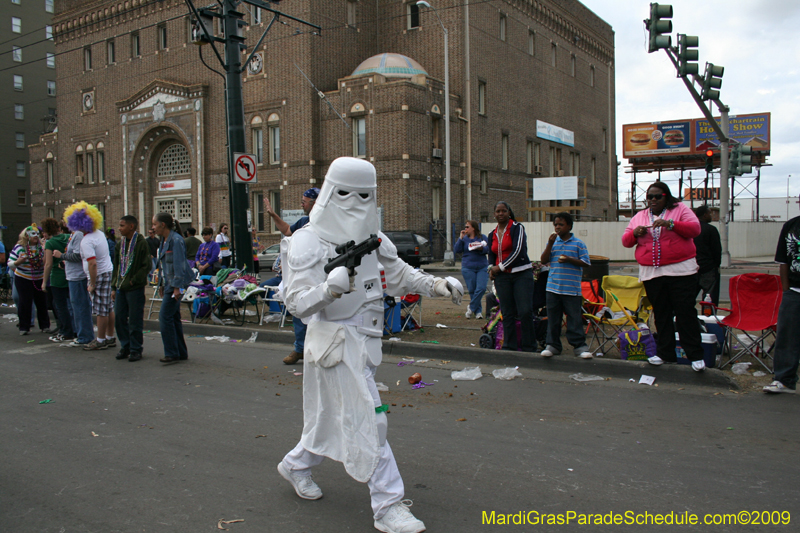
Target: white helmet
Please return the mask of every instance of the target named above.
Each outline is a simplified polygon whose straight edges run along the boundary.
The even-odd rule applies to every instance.
[[[362,159],[350,157],[341,157],[333,161],[327,173],[319,195],[310,214],[310,223],[316,233],[326,241],[339,244],[352,240],[358,243],[368,238],[371,233],[380,231],[376,197],[377,187],[376,170],[372,164]]]

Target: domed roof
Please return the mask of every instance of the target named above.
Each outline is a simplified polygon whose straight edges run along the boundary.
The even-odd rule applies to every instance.
[[[371,57],[363,62],[353,71],[352,76],[359,76],[367,74],[376,73],[384,76],[388,78],[409,78],[420,74],[427,75],[425,69],[416,61],[406,56],[395,53],[383,53]]]

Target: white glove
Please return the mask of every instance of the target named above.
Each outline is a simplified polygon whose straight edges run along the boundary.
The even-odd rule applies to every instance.
[[[434,283],[433,291],[436,296],[449,297],[455,305],[461,305],[463,292],[463,288],[460,282],[454,278],[449,276],[444,279],[437,279]]]
[[[342,294],[350,292],[354,289],[354,277],[350,276],[347,268],[341,266],[334,269],[329,273],[326,281],[328,289],[332,296],[338,298],[342,296]]]

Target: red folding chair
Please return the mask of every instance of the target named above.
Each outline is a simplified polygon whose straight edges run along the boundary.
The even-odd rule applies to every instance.
[[[727,342],[730,352],[730,359],[719,368],[733,363],[745,355],[750,355],[771,374],[772,370],[764,361],[772,358],[772,341],[767,347],[767,341],[775,337],[778,313],[782,298],[782,286],[779,276],[759,273],[748,273],[730,278],[729,289],[731,309],[715,306],[710,302],[700,302],[701,306],[708,306],[730,312],[728,316],[723,317],[720,323],[727,328]],[[743,332],[737,335],[736,330]]]

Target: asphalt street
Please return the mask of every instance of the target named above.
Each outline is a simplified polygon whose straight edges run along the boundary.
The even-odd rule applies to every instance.
[[[198,337],[189,338],[190,361],[164,367],[156,361],[162,352],[157,331],[146,335],[145,358],[139,362],[116,361],[112,350],[89,352],[55,346],[41,334],[19,337],[12,324],[0,326],[2,340],[0,403],[0,451],[6,458],[0,467],[0,530],[12,532],[218,532],[219,519],[245,521],[220,525],[232,532],[374,532],[367,488],[348,477],[341,465],[327,460],[314,471],[325,497],[315,502],[300,500],[274,469],[284,454],[297,443],[302,427],[302,368],[282,365],[287,345],[208,342]],[[464,368],[453,348],[452,359],[398,367],[399,358],[387,357],[377,377],[391,389],[381,396],[390,406],[390,438],[414,511],[431,532],[550,531],[560,528],[537,525],[482,525],[483,515],[518,513],[569,513],[698,514],[776,511],[792,513],[789,526],[683,526],[681,531],[734,531],[795,530],[800,516],[798,397],[735,393],[723,389],[676,383],[646,386],[619,379],[586,383],[573,382],[566,373],[522,369],[523,379],[500,381],[488,374],[494,367],[482,367],[485,376],[475,382],[451,381],[450,370]],[[567,530],[606,531],[664,529],[637,525],[577,526],[573,521]],[[430,386],[414,391],[406,380],[416,370]]]

